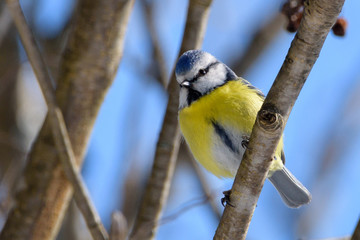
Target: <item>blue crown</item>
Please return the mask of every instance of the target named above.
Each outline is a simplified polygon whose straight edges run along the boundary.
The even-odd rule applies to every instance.
[[[190,50],[186,52],[179,58],[179,59],[176,65],[175,71],[176,75],[180,75],[189,71],[193,68],[195,64],[205,53],[204,51],[200,50]]]

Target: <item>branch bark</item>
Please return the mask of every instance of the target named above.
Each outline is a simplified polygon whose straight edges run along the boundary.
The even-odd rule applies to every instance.
[[[354,231],[351,237],[351,240],[360,240],[360,220],[359,220],[355,229],[354,230]]]
[[[207,198],[212,209],[212,212],[219,222],[220,221],[222,214],[222,208],[221,211],[218,207],[219,202],[220,203],[218,198],[214,197],[213,190],[209,184],[209,182],[205,175],[202,171],[201,167],[198,162],[194,159],[190,150],[187,145],[183,142],[180,147],[180,149],[183,148],[183,151],[185,159],[192,165],[194,172],[199,182],[204,193]]]
[[[68,133],[64,121],[63,116],[55,100],[55,93],[51,85],[52,83],[51,78],[47,70],[47,67],[38,49],[34,38],[22,12],[18,1],[8,0],[8,5],[12,13],[23,44],[27,54],[35,73],[48,107],[48,113],[51,129],[59,156],[63,164],[64,171],[73,188],[75,191],[75,199],[86,221],[88,227],[94,239],[107,239],[108,235],[92,203],[85,185],[79,172],[75,162],[75,157],[71,145]]]
[[[129,239],[152,239],[155,235],[157,227],[157,223],[161,215],[162,209],[166,202],[168,195],[177,157],[180,143],[180,131],[177,118],[179,93],[178,92],[178,85],[176,81],[174,71],[170,78],[168,89],[169,98],[164,121],[157,145],[155,157],[152,170],[141,205],[140,209],[135,221],[134,227]],[[187,50],[200,48],[203,40],[210,8],[212,0],[190,0],[189,2],[187,19],[182,44],[180,50],[180,54]]]
[[[245,239],[252,216],[269,168],[274,151],[279,141],[289,115],[292,108],[319,54],[328,33],[335,22],[343,6],[344,0],[339,1],[317,0],[310,0],[305,2],[304,16],[302,20],[298,31],[293,41],[283,64],[266,99],[258,114],[251,136],[249,144],[235,178],[230,197],[232,204],[236,207],[226,206],[225,210],[217,230],[213,239]]]
[[[127,222],[125,217],[121,212],[115,211],[112,215],[112,219],[110,233],[110,240],[125,240],[127,235],[128,229]]]
[[[2,45],[3,41],[4,40],[12,25],[12,20],[10,14],[8,10],[5,6],[5,4],[0,4],[0,45]]]
[[[77,18],[62,61],[57,92],[57,100],[65,117],[65,121],[70,134],[70,140],[59,136],[66,134],[65,124],[61,120],[62,114],[56,106],[56,101],[49,81],[41,82],[42,87],[45,86],[47,90],[43,92],[49,106],[49,114],[31,152],[29,163],[25,172],[26,187],[17,197],[18,204],[12,212],[1,235],[1,239],[51,239],[55,237],[71,196],[72,191],[71,186],[63,174],[54,146],[61,146],[65,149],[71,149],[71,142],[75,152],[65,151],[66,156],[73,159],[73,165],[79,168],[84,154],[89,135],[101,103],[106,92],[112,81],[122,55],[124,35],[129,14],[134,1],[107,0],[109,1],[92,2],[84,1],[80,2]],[[38,64],[34,69],[39,81],[46,79],[47,68]],[[76,194],[78,207],[82,209],[89,207],[83,204]],[[107,238],[102,226],[101,233],[96,235],[100,239]],[[16,23],[21,33],[25,31],[23,23]],[[55,130],[58,135],[53,142],[51,130]],[[15,7],[16,2],[8,0],[9,8]],[[77,178],[76,171],[69,169],[72,174],[72,178]],[[90,230],[97,225],[97,221],[90,223]],[[32,64],[36,63],[31,58],[29,53],[29,58]],[[59,125],[58,129],[49,127]],[[63,156],[63,151],[58,155]],[[81,182],[78,178],[75,182]],[[81,189],[75,188],[76,192]]]
[[[5,3],[1,3],[0,7],[0,79],[1,90],[0,91],[0,232],[4,224],[7,216],[13,204],[13,199],[15,192],[15,185],[24,166],[25,154],[26,150],[22,135],[24,134],[18,127],[16,120],[17,116],[16,105],[19,104],[16,93],[17,87],[17,77],[20,66],[20,61],[18,52],[18,48],[16,40],[16,31]]]
[[[156,32],[156,28],[153,16],[154,1],[151,1],[151,3],[147,0],[141,0],[140,2],[144,10],[145,14],[145,19],[147,27],[150,37],[152,45],[153,56],[155,60],[153,64],[151,65],[151,69],[155,72],[151,73],[153,74],[155,79],[157,79],[162,86],[166,86],[168,81],[166,65],[164,55],[161,49],[159,40]]]

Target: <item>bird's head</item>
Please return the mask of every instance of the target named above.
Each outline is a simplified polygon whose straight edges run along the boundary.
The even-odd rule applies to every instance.
[[[177,81],[180,86],[180,101],[179,105],[180,109],[189,106],[193,102],[197,100],[201,97],[207,94],[216,88],[223,85],[228,81],[237,79],[236,74],[231,69],[207,52],[199,50],[191,50],[184,53],[177,62],[175,72]]]

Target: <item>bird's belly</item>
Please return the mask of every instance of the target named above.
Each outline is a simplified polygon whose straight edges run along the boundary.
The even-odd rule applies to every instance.
[[[209,122],[197,121],[193,118],[191,123],[181,118],[180,125],[181,129],[187,143],[196,160],[210,172],[219,177],[234,177],[238,168],[245,150],[242,144],[243,138],[245,135],[235,130],[213,122],[210,125]]]
[[[242,142],[246,136],[238,132],[226,129],[226,138],[215,130],[212,135],[213,140],[212,141],[212,148],[211,146],[212,155],[217,164],[223,171],[227,173],[221,177],[235,177],[236,173],[242,159],[245,149],[243,146]]]

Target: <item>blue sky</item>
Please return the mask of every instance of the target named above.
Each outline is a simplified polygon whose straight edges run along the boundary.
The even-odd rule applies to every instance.
[[[248,232],[248,239],[317,239],[350,235],[358,220],[360,209],[360,180],[359,171],[360,142],[359,133],[360,99],[356,97],[360,90],[360,70],[358,66],[360,61],[360,31],[358,30],[360,2],[355,0],[347,0],[341,15],[348,20],[349,24],[345,38],[337,37],[330,33],[318,59],[292,111],[285,130],[285,150],[287,167],[309,188],[313,195],[312,204],[298,209],[290,209],[284,206],[279,196],[268,181],[265,185]],[[104,222],[108,225],[111,213],[123,201],[121,195],[125,178],[134,166],[138,169],[139,181],[145,181],[151,166],[157,139],[161,126],[167,99],[166,93],[154,79],[149,79],[145,71],[152,60],[151,49],[140,4],[136,2],[130,21],[126,37],[124,55],[115,80],[107,95],[94,128],[83,172],[91,194]],[[282,1],[226,1],[214,0],[202,49],[210,52],[225,63],[244,52],[259,25],[269,20],[281,7]],[[167,69],[169,75],[178,53],[185,21],[187,6],[187,1],[174,0],[162,1],[156,0],[154,14],[157,33],[165,56]],[[218,224],[208,204],[203,204],[179,215],[173,220],[159,227],[158,239],[189,239],[211,239]],[[243,77],[256,84],[263,92],[267,93],[281,66],[294,35],[282,30],[254,64]],[[186,164],[180,164],[175,174],[169,199],[164,216],[170,215],[203,196],[198,182]],[[35,21],[39,33],[43,36],[52,36],[61,28],[67,17],[72,13],[73,1],[56,0],[50,1],[41,0]],[[221,199],[221,191],[231,188],[231,180],[222,180],[205,173],[209,183],[217,194],[217,199]],[[334,143],[331,149],[334,153],[326,171],[322,171],[322,160],[330,141]]]

